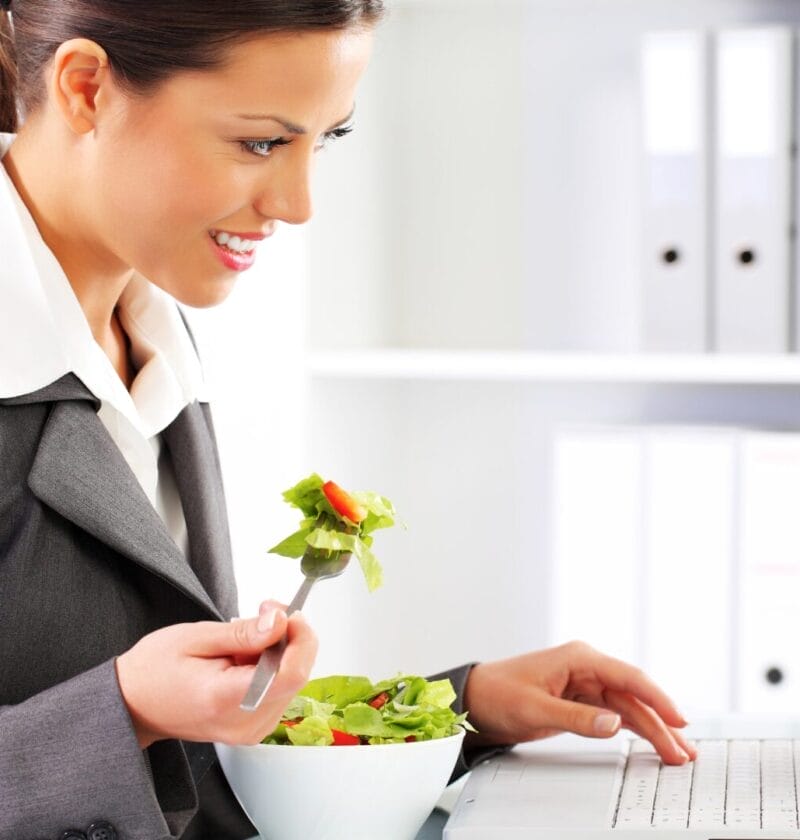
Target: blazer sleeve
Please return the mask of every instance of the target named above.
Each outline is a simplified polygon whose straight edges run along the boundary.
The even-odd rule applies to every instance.
[[[58,839],[67,829],[85,830],[95,822],[109,822],[120,837],[126,840],[170,840],[181,835],[198,808],[197,796],[186,754],[180,741],[161,741],[142,752],[118,683],[114,658],[14,705],[0,706],[0,840],[20,840],[27,837]]]
[[[471,742],[471,733],[467,732],[464,739],[461,751],[448,784],[451,784],[479,763],[491,757],[508,751],[514,745],[478,746]],[[450,679],[456,694],[456,699],[452,705],[457,714],[461,714],[464,710],[464,694],[467,681],[470,671],[478,663],[470,663],[433,675],[427,678],[431,680]]]

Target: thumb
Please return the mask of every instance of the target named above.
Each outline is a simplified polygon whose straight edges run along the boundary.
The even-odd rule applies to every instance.
[[[279,640],[286,633],[287,617],[282,608],[266,609],[260,616],[243,619],[235,619],[230,622],[197,622],[191,625],[191,639],[188,652],[194,655],[209,657],[259,653]]]
[[[595,738],[610,738],[619,731],[621,724],[620,715],[607,709],[586,704],[553,697],[548,695],[541,710],[542,714],[547,720],[548,725],[583,736]]]

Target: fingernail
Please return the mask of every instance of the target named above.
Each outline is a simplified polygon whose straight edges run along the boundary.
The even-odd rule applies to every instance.
[[[687,752],[681,748],[679,746],[678,751],[679,755],[682,759],[684,763],[689,762],[690,758]]]
[[[279,610],[273,609],[267,611],[260,615],[257,624],[257,629],[259,633],[266,633],[270,631],[274,628],[278,615]]]
[[[607,713],[596,716],[594,723],[594,729],[597,734],[614,734],[621,724],[620,715]]]

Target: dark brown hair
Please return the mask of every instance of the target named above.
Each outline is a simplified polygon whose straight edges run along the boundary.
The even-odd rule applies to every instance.
[[[228,47],[267,33],[333,29],[376,24],[384,12],[383,0],[238,0],[229,4],[213,0],[13,0],[10,13],[0,11],[0,132],[17,132],[20,116],[27,118],[43,104],[46,94],[42,72],[61,43],[80,36],[96,42],[106,51],[115,81],[128,93],[141,96],[152,92],[176,72],[187,70],[211,70],[223,65]]]

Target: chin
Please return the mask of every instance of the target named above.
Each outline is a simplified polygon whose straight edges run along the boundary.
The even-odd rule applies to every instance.
[[[171,294],[178,302],[191,308],[204,309],[216,306],[225,301],[231,293],[236,281],[236,277],[228,280],[207,283],[187,289],[177,290]]]

